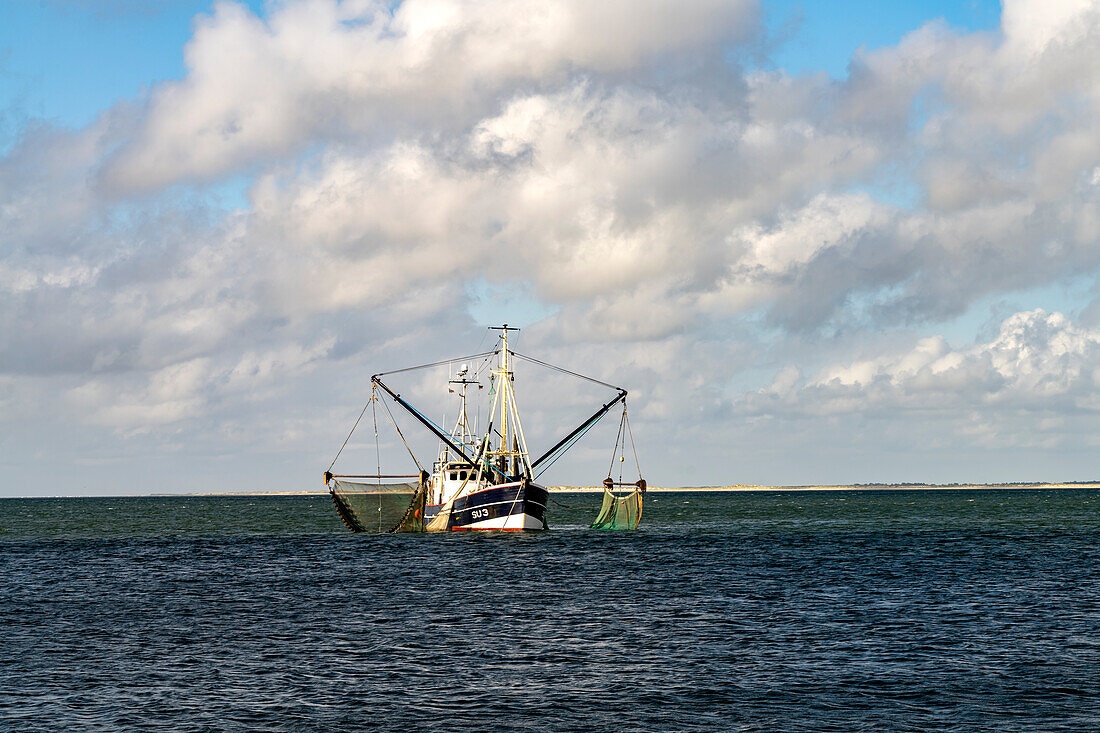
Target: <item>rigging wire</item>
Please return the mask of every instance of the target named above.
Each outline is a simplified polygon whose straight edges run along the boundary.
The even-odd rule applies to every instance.
[[[621,418],[612,453],[611,462],[609,466],[608,477],[612,475],[616,457],[619,451],[619,444],[620,438],[624,438],[624,451],[625,449],[625,437],[623,434],[623,426],[626,416],[626,406],[624,401],[623,414]]]
[[[381,372],[373,376],[385,376],[434,367],[453,364],[455,360],[469,360],[482,359],[475,373],[475,380],[479,378],[482,371],[494,355],[498,353],[498,348],[494,350],[415,366],[386,372]],[[607,388],[625,392],[622,388],[602,381],[509,349],[509,354],[518,358],[576,378],[591,382]],[[533,479],[537,479],[547,470],[567,451],[572,447],[593,427],[600,421],[598,419],[559,448],[556,454]],[[394,427],[418,468],[423,469],[397,424],[385,401],[381,402]],[[359,423],[370,401],[369,399],[348,435],[329,468],[331,470]],[[442,428],[421,414],[423,418],[442,431]],[[489,467],[495,471],[495,467],[490,462],[486,462]],[[620,436],[616,437],[616,450],[617,450]],[[625,438],[622,445],[625,452]],[[632,435],[630,435],[631,442],[634,447]],[[492,385],[489,396],[492,397]],[[622,422],[619,429],[621,434],[622,428]],[[625,418],[625,403],[624,405],[624,420]],[[498,335],[497,342],[501,341]],[[637,464],[636,447],[635,456]]]
[[[623,391],[621,388],[591,377],[586,376],[532,357],[510,350],[508,351],[511,355],[554,370],[588,381],[595,383],[608,388]]]
[[[489,331],[487,330],[483,331],[483,335],[478,344],[477,349],[480,349],[484,343],[485,340],[488,335]]]
[[[380,372],[374,375],[378,377],[402,373],[422,369],[439,366],[462,360],[473,360],[478,359],[484,356],[490,356],[497,352],[491,351],[489,352],[484,352],[435,362],[386,372]]]
[[[638,473],[639,479],[641,479],[642,474],[635,445],[629,420],[626,414],[626,407],[624,401],[624,420],[626,425],[627,433],[630,439]],[[624,445],[624,454],[625,452],[625,443]]]
[[[622,441],[621,447],[625,458],[625,443],[630,431],[625,402],[624,408],[616,438],[608,474],[609,478],[613,472],[616,457],[619,453],[621,437]],[[572,506],[558,500],[551,496],[550,500],[562,507],[570,509],[601,509],[603,506]],[[619,482],[622,482],[622,461],[620,461],[620,469]],[[638,465],[639,477],[641,476],[640,467],[637,460],[637,455],[635,450],[636,465]],[[535,478],[541,475],[549,468],[548,464]],[[551,466],[564,451],[564,450],[551,461]],[[576,439],[567,446],[572,447]],[[633,440],[631,434],[630,438],[633,448]],[[581,437],[577,435],[577,441]]]
[[[445,432],[442,427],[441,427],[421,412],[410,406],[406,405],[406,408],[414,412],[420,419],[434,427],[434,428],[440,432]],[[485,462],[487,466],[504,478],[505,474],[492,465],[487,459]]]
[[[477,380],[483,369],[488,365],[492,358],[497,352],[496,346],[494,343],[494,350],[487,352],[482,352],[485,358],[483,359],[481,363],[475,371],[474,378]]]
[[[383,400],[379,400],[382,405],[398,435],[401,439],[403,443],[417,467],[421,472],[425,471],[413,452],[391,412],[387,403]]]
[[[332,469],[357,428],[368,407],[371,407],[373,402],[380,402],[402,442],[419,470],[423,471],[423,467],[413,452],[385,401],[379,400],[376,394],[376,388],[372,388],[372,395],[364,406],[332,462],[328,468],[328,472]],[[377,421],[376,408],[372,408],[372,415],[374,423],[378,469],[377,471],[380,475],[380,456],[379,435],[377,427]]]
[[[361,412],[338,452],[329,467],[327,472],[331,472],[331,470],[337,460],[353,434],[371,401],[374,399],[373,390],[372,391],[372,396],[364,406]]]

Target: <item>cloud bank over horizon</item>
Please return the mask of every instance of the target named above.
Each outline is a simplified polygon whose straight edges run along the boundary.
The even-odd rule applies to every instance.
[[[888,47],[856,50],[842,79],[823,73],[792,75],[769,64],[768,6],[749,1],[607,3],[428,0],[288,0],[254,8],[221,1],[196,18],[183,55],[187,72],[111,105],[84,127],[29,120],[0,159],[0,455],[11,477],[0,493],[40,493],[59,484],[86,491],[311,488],[366,398],[372,371],[474,351],[483,334],[482,313],[509,319],[492,294],[512,293],[512,321],[524,321],[520,349],[626,386],[654,484],[1096,479],[1095,449],[1100,421],[1100,313],[1094,284],[1100,261],[1100,6],[1093,2],[1005,0],[998,30],[967,31],[933,18]],[[550,482],[596,482],[607,458],[593,445]],[[568,424],[552,397],[532,391],[529,410],[547,425]]]

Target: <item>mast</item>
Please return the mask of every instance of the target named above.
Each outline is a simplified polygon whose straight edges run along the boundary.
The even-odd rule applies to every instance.
[[[508,396],[510,385],[510,374],[507,361],[508,353],[508,325],[504,324],[501,335],[502,345],[499,373],[501,377],[501,382],[502,436],[501,451],[507,451],[509,444]]]
[[[501,332],[501,341],[499,365],[495,371],[498,387],[496,396],[500,405],[500,430],[501,440],[498,450],[491,453],[504,461],[503,472],[514,478],[531,475],[525,440],[514,395],[513,380],[508,342],[509,331],[521,330],[504,324],[500,327],[488,327]]]

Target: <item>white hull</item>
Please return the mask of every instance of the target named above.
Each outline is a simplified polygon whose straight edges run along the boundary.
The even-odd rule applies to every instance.
[[[543,521],[527,514],[515,514],[507,516],[498,517],[476,522],[460,527],[452,527],[452,531],[493,530],[501,531],[518,530],[540,530],[544,529]]]

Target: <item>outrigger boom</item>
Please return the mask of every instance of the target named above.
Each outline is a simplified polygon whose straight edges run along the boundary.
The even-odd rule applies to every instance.
[[[531,465],[532,469],[536,467],[564,446],[571,440],[586,430],[605,415],[614,405],[620,401],[625,401],[627,394],[627,390],[619,388],[619,394],[609,402],[602,406],[598,411],[563,438],[550,449],[534,461]]]
[[[381,374],[371,376],[372,383],[377,385],[393,398],[395,402],[404,408],[441,440],[469,463],[476,463],[475,459],[469,457],[463,449],[453,441],[449,435],[438,427],[382,382],[380,378]]]

